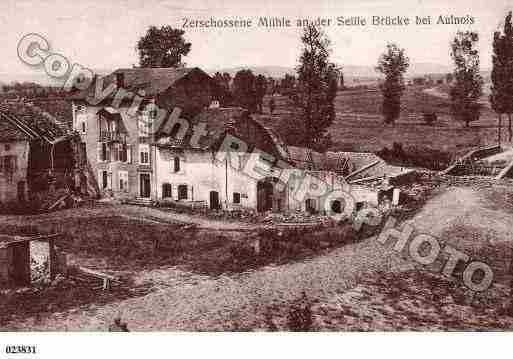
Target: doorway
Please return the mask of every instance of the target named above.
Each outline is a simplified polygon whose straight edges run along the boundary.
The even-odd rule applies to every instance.
[[[219,194],[217,191],[211,191],[210,194],[210,209],[212,210],[216,210],[220,209]]]
[[[151,193],[151,189],[150,174],[144,173],[146,174],[140,174],[140,197],[145,198],[149,198]]]
[[[19,202],[25,202],[25,182],[23,181],[19,181],[17,184],[17,198]]]
[[[257,212],[264,212],[269,211],[273,209],[273,201],[274,187],[272,182],[268,181],[259,181],[257,184]]]
[[[28,241],[24,241],[22,242],[16,243],[11,246],[12,252],[12,284],[17,287],[30,285],[31,280],[30,257],[30,245]]]

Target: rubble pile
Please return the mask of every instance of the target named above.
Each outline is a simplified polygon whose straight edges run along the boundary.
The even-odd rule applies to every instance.
[[[290,223],[302,223],[319,224],[323,224],[327,225],[332,223],[334,221],[328,216],[316,215],[298,211],[294,212],[288,213],[268,213],[263,217],[261,218],[260,222],[269,224]]]

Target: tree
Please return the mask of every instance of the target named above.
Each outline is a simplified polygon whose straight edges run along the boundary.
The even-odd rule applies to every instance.
[[[233,83],[233,93],[236,103],[240,106],[248,110],[253,113],[257,112],[258,103],[257,100],[257,96],[255,86],[256,79],[252,71],[248,69],[249,70],[241,70],[237,72],[234,78]]]
[[[191,48],[191,43],[185,41],[183,36],[185,32],[179,29],[174,29],[170,26],[164,26],[159,29],[155,26],[151,26],[143,37],[140,38],[137,44],[137,48],[139,55],[139,62],[141,67],[181,67],[185,65],[182,62],[182,56],[187,56]]]
[[[281,80],[280,85],[280,90],[282,94],[289,95],[293,94],[293,91],[296,85],[296,78],[293,76],[289,74],[285,74],[285,77]]]
[[[232,81],[230,73],[224,72],[222,76],[223,76],[223,80],[225,88],[229,91],[231,87],[231,81]]]
[[[229,84],[229,77],[230,75],[225,73],[228,77],[228,81],[226,81],[227,79],[224,75],[219,72],[216,72],[214,76],[214,80],[218,83],[220,89],[218,95],[219,100],[221,104],[221,105],[226,106],[231,105],[233,101],[233,97],[230,91]]]
[[[214,76],[214,78],[216,81],[220,86],[224,87],[224,80],[223,76],[220,72],[216,72]]]
[[[274,96],[273,98],[271,94],[271,98],[269,100],[269,106],[270,114],[272,115],[274,111],[276,106]]]
[[[451,108],[453,115],[456,120],[464,122],[467,128],[471,122],[479,119],[480,109],[479,99],[482,94],[482,87],[483,81],[479,71],[479,54],[476,46],[479,38],[477,33],[468,31],[464,32],[459,31],[451,44],[451,55],[455,64],[454,77],[454,83],[450,90]]]
[[[263,113],[263,99],[267,91],[267,82],[266,77],[260,74],[256,77],[255,84],[255,92],[257,99],[256,98],[257,104],[257,109],[259,113]]]
[[[383,98],[382,107],[382,111],[385,123],[390,123],[394,124],[396,120],[400,115],[401,97],[405,89],[404,80],[404,75],[409,66],[409,59],[405,54],[405,50],[398,47],[398,45],[390,42],[387,46],[387,50],[380,56],[376,70],[385,75],[385,80],[381,87]]]
[[[454,78],[452,73],[448,73],[445,75],[446,83],[450,84],[453,80],[453,78]]]
[[[340,82],[339,86],[341,90],[344,90],[345,89],[344,76],[341,70],[340,75],[340,77],[339,82]]]
[[[323,152],[331,145],[331,139],[327,131],[335,119],[334,100],[336,96],[338,74],[338,70],[335,65],[329,62],[330,41],[322,31],[310,23],[304,29],[301,39],[303,45],[297,69],[297,83],[293,100],[296,106],[298,113],[299,124],[291,124],[292,127],[302,129],[302,141],[298,144]]]
[[[511,125],[511,114],[513,111],[513,27],[511,22],[512,14],[510,11],[505,19],[504,32],[497,31],[494,33],[492,61],[493,65],[491,76],[492,86],[489,100],[492,108],[498,115],[498,142],[501,143],[502,114],[507,114],[509,122],[508,128],[509,136],[509,141],[511,141],[513,135]]]

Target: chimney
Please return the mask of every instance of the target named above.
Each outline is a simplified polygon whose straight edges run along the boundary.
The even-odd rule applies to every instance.
[[[124,74],[123,72],[120,72],[116,73],[116,84],[118,88],[123,88],[125,87]]]

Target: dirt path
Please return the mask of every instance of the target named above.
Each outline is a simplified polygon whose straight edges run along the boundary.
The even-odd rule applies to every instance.
[[[223,230],[239,230],[244,231],[257,229],[262,226],[254,224],[239,222],[230,222],[202,217],[198,215],[194,215],[183,213],[178,213],[170,211],[164,211],[155,208],[125,205],[120,207],[120,211],[127,217],[136,219],[138,217],[150,217],[157,220],[177,222],[181,222],[189,224],[196,224],[200,229]]]
[[[449,229],[455,226],[472,228],[474,232],[479,230],[489,234],[493,232],[494,242],[508,242],[513,241],[513,216],[506,210],[500,207],[490,208],[496,202],[487,195],[491,192],[501,197],[501,193],[498,189],[494,190],[486,190],[478,191],[470,187],[461,188],[459,187],[451,187],[444,193],[428,201],[424,207],[414,218],[411,223],[418,232],[428,234],[439,237],[444,237]],[[490,239],[490,235],[486,235],[483,239]]]
[[[390,273],[411,269],[412,265],[390,249],[381,245],[372,237],[358,243],[354,243],[310,259],[278,266],[270,265],[255,271],[235,276],[208,277],[181,271],[176,266],[138,273],[137,283],[153,283],[155,291],[145,296],[121,301],[100,307],[92,306],[62,313],[54,313],[47,317],[13,323],[5,330],[66,330],[79,331],[83,330],[98,331],[105,330],[114,317],[121,315],[131,330],[141,331],[158,330],[224,330],[245,329],[231,327],[229,323],[236,321],[251,329],[259,328],[256,323],[264,322],[262,314],[267,307],[297,298],[304,290],[309,297],[318,299],[332,298],[342,291],[353,288],[367,278],[372,278],[375,273]],[[510,241],[513,236],[513,216],[501,208],[490,208],[487,195],[470,188],[460,188],[452,187],[426,203],[425,207],[410,221],[418,231],[436,236],[442,236],[446,230],[455,224],[460,224],[494,228],[497,240]]]
[[[121,216],[126,218],[140,221],[141,220],[162,223],[178,223],[195,224],[201,229],[221,230],[232,231],[245,231],[252,230],[263,227],[255,224],[239,222],[231,222],[207,218],[195,215],[160,210],[156,208],[128,205],[118,205],[105,204],[92,207],[85,207],[27,216],[0,215],[0,233],[2,224],[27,224],[41,222],[46,220],[50,220],[70,218],[88,218],[112,216]]]

